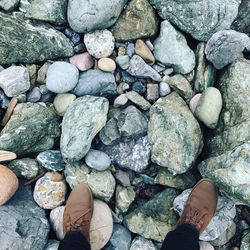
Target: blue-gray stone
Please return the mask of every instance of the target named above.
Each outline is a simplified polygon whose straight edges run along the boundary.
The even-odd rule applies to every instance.
[[[2,89],[0,89],[0,107],[4,109],[7,109],[9,105],[10,101],[11,100],[7,97]]]
[[[99,171],[101,171],[105,170],[109,167],[111,163],[111,159],[110,158],[107,154],[103,152],[98,150],[90,149],[85,158],[85,163],[90,167]]]

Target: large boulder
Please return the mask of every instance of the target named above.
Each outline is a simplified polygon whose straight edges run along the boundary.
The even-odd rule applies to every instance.
[[[107,28],[111,26],[115,23],[119,16],[122,10],[127,2],[127,0],[96,0],[92,1],[84,0],[69,0],[68,5],[68,21],[72,29],[80,33],[84,33]]]
[[[201,0],[193,1],[167,0],[169,1],[161,0],[149,0],[150,3],[158,10],[161,17],[170,21],[180,29],[192,35],[196,39],[202,41],[206,41],[216,32],[224,29],[228,29],[236,17],[237,17],[240,1],[236,0]]]
[[[0,250],[13,249],[31,250],[29,249],[43,250],[47,242],[48,235],[49,231],[49,224],[46,217],[45,211],[37,206],[32,197],[32,192],[30,187],[25,187],[21,186],[18,191],[12,199],[6,204],[0,207],[0,216],[1,220],[0,235]]]
[[[53,107],[47,107],[43,105],[34,103],[23,103],[17,105],[8,123],[1,132],[0,137],[0,148],[3,150],[8,150],[22,155],[25,154],[44,151],[53,147],[56,139],[60,137],[60,120]]]
[[[70,161],[79,161],[86,155],[89,150],[91,146],[92,141],[98,132],[103,128],[106,123],[109,104],[108,100],[102,97],[86,96],[78,98],[70,105],[65,114],[63,119],[62,126],[62,132],[60,145],[62,154],[65,160]]]
[[[67,57],[73,55],[74,51],[72,45],[68,39],[60,32],[56,30],[50,26],[46,24],[37,23],[24,18],[22,15],[8,15],[0,12],[0,24],[1,28],[0,33],[0,64],[8,64],[21,62],[22,63],[30,63],[39,61],[43,61],[59,57]]]
[[[203,140],[201,131],[198,123],[189,109],[185,102],[177,93],[174,92],[166,97],[160,98],[150,109],[150,118],[148,128],[148,138],[151,145],[151,160],[160,166],[165,167],[174,174],[179,174],[187,172],[192,166],[200,152],[203,146]]]

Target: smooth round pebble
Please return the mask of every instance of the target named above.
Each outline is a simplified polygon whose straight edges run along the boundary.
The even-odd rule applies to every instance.
[[[127,55],[122,55],[117,57],[116,58],[116,62],[120,67],[121,69],[125,70],[129,68],[130,57]]]
[[[159,91],[161,97],[163,97],[171,93],[171,90],[169,84],[168,84],[165,82],[160,82]]]
[[[14,195],[18,188],[19,184],[17,176],[8,168],[2,165],[0,165],[0,206],[4,204]]]
[[[50,223],[52,228],[56,234],[57,238],[57,239],[62,240],[64,238],[63,227],[63,215],[65,208],[65,206],[60,206],[51,210],[50,215]]]
[[[103,71],[108,72],[113,72],[116,68],[116,63],[110,58],[101,58],[98,62],[98,68]]]
[[[111,164],[111,160],[109,156],[105,153],[101,151],[92,149],[91,148],[85,157],[85,163],[90,167],[99,171],[103,171],[107,169],[110,165]]]
[[[106,57],[108,57],[113,53],[115,45],[115,40],[112,34],[109,30],[105,29],[106,30],[98,30],[92,33],[89,33],[85,34],[84,38],[84,42],[86,46],[88,52],[93,56],[98,59]]]
[[[124,106],[128,101],[128,99],[126,95],[127,94],[122,94],[120,95],[114,100],[113,107],[117,108],[118,107]]]
[[[87,52],[81,54],[75,55],[69,58],[70,63],[74,65],[81,71],[86,71],[90,69],[94,66],[94,61],[91,55]]]
[[[63,117],[66,112],[69,106],[76,98],[77,97],[73,94],[67,93],[63,94],[60,94],[56,95],[56,96],[53,103],[56,110],[58,114],[59,115]]]
[[[55,62],[48,68],[46,81],[46,85],[49,90],[55,93],[65,93],[71,91],[76,85],[78,81],[79,77],[79,72],[77,68],[72,64],[65,62]]]
[[[198,103],[202,94],[200,93],[199,93],[195,95],[190,101],[189,105],[190,109],[192,112],[193,113],[194,113]]]
[[[201,242],[203,241],[199,242],[200,248],[200,250],[214,250],[214,248],[211,244],[207,242]]]
[[[36,182],[36,183],[33,195],[34,199],[38,205],[42,208],[47,209],[51,209],[55,208],[59,206],[65,201],[65,197],[67,189],[67,187],[64,179],[62,175],[56,172],[52,173],[48,172]]]

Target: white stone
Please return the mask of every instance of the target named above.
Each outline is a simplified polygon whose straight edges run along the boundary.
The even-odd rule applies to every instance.
[[[60,240],[62,240],[64,238],[63,227],[63,215],[65,207],[66,206],[60,206],[58,207],[53,209],[50,213],[50,223],[52,227],[52,228],[56,234],[57,238]]]
[[[162,97],[167,95],[171,93],[171,90],[169,84],[168,84],[165,82],[160,82],[160,89],[159,87],[160,92],[160,96]]]

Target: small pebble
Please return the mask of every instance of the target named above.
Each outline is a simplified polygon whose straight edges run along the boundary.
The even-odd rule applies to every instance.
[[[64,34],[71,40],[74,45],[76,45],[80,43],[81,39],[81,35],[70,28],[66,28],[64,31]]]
[[[155,63],[155,59],[151,51],[148,47],[143,40],[139,39],[136,42],[135,47],[135,51],[137,55],[141,56],[145,61],[147,63],[151,65],[153,65]]]
[[[124,47],[119,47],[118,50],[118,56],[122,56],[126,55],[126,48]]]
[[[154,46],[150,40],[146,40],[146,43],[150,50],[153,51],[154,50]]]
[[[113,107],[117,108],[123,106],[128,102],[128,97],[127,99],[126,94],[122,94],[120,95],[114,100]]]
[[[125,187],[127,187],[131,186],[129,175],[129,173],[121,170],[119,168],[115,173],[115,177],[119,184],[120,184]]]
[[[120,67],[120,68],[124,70],[128,69],[129,65],[129,63],[130,59],[128,55],[124,55],[116,57],[116,62]]]
[[[35,87],[28,93],[27,97],[27,101],[30,102],[34,103],[39,101],[41,97],[41,95],[42,95],[39,87]]]
[[[86,71],[90,69],[94,66],[94,61],[91,55],[87,52],[81,54],[75,55],[69,58],[70,63],[74,65],[81,71]]]
[[[49,91],[45,84],[44,84],[39,87],[40,89],[41,94],[43,95],[48,93]]]
[[[168,83],[168,82],[170,78],[170,76],[168,75],[164,75],[162,79],[163,82]]]
[[[171,90],[169,85],[165,82],[161,82],[160,84],[160,88],[159,93],[160,91],[160,96],[163,97],[171,93]]]
[[[53,103],[56,110],[58,114],[59,115],[63,117],[66,112],[69,106],[76,98],[77,97],[73,94],[67,93],[63,94],[60,94],[56,95],[56,96]]]
[[[199,93],[195,95],[191,100],[189,104],[190,109],[192,112],[193,113],[194,113],[198,103],[202,94],[200,93]]]
[[[90,167],[94,169],[99,171],[103,171],[107,169],[111,164],[111,160],[109,156],[105,153],[101,151],[92,149],[91,148],[85,157],[85,163]]]
[[[144,84],[138,81],[134,83],[133,82],[132,89],[134,91],[135,91],[140,94],[144,94],[146,92],[146,88]]]
[[[149,83],[151,84],[147,84],[147,94],[146,98],[148,101],[155,102],[158,98],[159,100],[159,88],[158,84],[153,84]]]
[[[46,76],[48,68],[50,67],[51,63],[45,62],[47,63],[44,63],[42,67],[38,70],[37,77],[37,82],[40,84],[45,84],[46,80]]]
[[[159,73],[163,72],[165,69],[165,67],[158,64],[155,64],[151,67]]]
[[[173,68],[168,68],[164,70],[163,73],[165,75],[169,75],[173,73],[174,72]]]
[[[100,60],[99,58],[98,64],[98,68],[103,71],[108,72],[113,72],[116,68],[116,63],[110,58],[101,58]]]
[[[118,94],[122,94],[126,91],[130,89],[130,85],[128,83],[122,82],[117,86],[117,92]]]
[[[135,47],[134,43],[128,43],[127,48],[127,54],[130,58],[131,57],[134,55],[135,51]]]
[[[84,43],[81,43],[77,45],[74,47],[74,52],[78,54],[81,53],[86,52],[86,47]]]
[[[10,103],[10,99],[7,97],[2,89],[0,89],[0,107],[4,109],[7,109]]]

